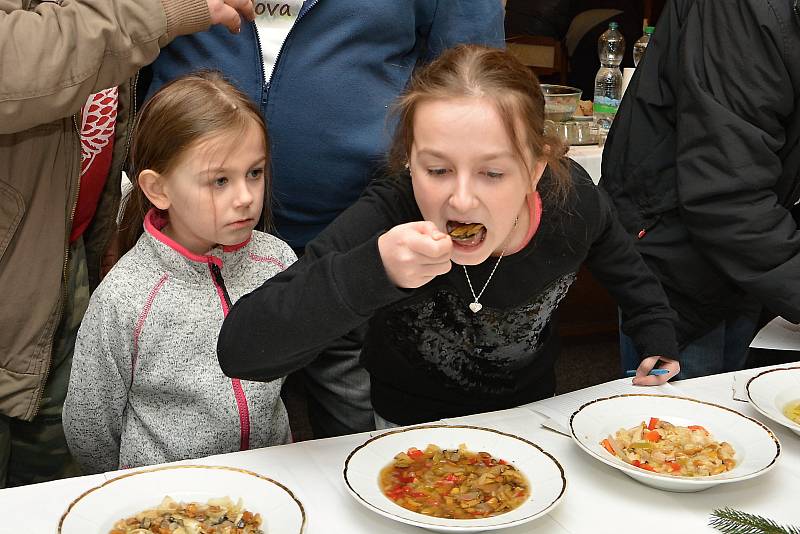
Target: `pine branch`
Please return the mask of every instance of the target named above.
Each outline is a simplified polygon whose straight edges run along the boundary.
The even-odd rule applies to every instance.
[[[709,525],[722,532],[728,534],[800,534],[800,528],[792,526],[782,526],[771,520],[755,515],[728,508],[721,509],[717,509],[713,511]]]

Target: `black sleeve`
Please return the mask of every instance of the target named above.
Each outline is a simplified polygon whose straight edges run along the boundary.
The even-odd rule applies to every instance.
[[[791,20],[778,21],[769,1],[710,0],[698,3],[696,10],[687,20],[680,56],[681,83],[677,100],[677,188],[682,207],[682,217],[698,249],[742,288],[774,311],[795,322],[800,321],[800,232],[788,209],[781,205],[774,191],[783,171],[780,153],[787,150],[785,125],[796,105],[791,78],[786,66],[789,45],[785,33],[798,31]]]
[[[386,274],[378,251],[377,240],[381,233],[413,216],[413,198],[407,199],[411,189],[398,186],[391,178],[377,181],[369,186],[362,197],[307,246],[304,256],[285,271],[268,280],[259,288],[239,300],[231,309],[222,326],[217,347],[220,366],[227,376],[252,380],[271,380],[283,376],[306,365],[331,343],[364,323],[380,308],[408,296],[408,291],[399,289],[390,282]]]
[[[676,315],[669,305],[667,297],[660,283],[636,250],[632,239],[619,222],[610,200],[604,190],[592,185],[580,186],[579,195],[585,195],[581,203],[591,200],[594,205],[586,211],[597,213],[596,231],[586,259],[586,265],[617,302],[622,312],[622,331],[632,338],[641,358],[654,355],[678,359],[678,351],[675,329]]]

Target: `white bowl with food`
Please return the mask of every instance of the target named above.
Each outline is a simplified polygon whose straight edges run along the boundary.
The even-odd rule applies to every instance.
[[[112,479],[86,492],[69,504],[59,523],[58,534],[115,533],[146,532],[154,525],[175,529],[182,526],[186,532],[204,531],[198,529],[213,525],[217,534],[302,534],[305,528],[306,518],[303,505],[286,486],[272,479],[247,470],[220,466],[180,465],[134,471]]]
[[[570,418],[571,435],[579,447],[593,457],[646,485],[659,489],[678,492],[692,492],[704,490],[720,484],[743,481],[762,475],[774,467],[781,453],[780,443],[771,430],[758,421],[725,407],[689,398],[663,395],[631,394],[597,399],[582,406]]]
[[[800,436],[800,367],[789,367],[768,370],[756,375],[748,381],[746,388],[749,401],[756,410],[773,421],[788,428]]]
[[[345,461],[343,477],[347,489],[358,502],[370,510],[392,520],[440,532],[474,532],[506,528],[522,524],[547,514],[560,502],[566,489],[566,479],[563,468],[554,457],[532,442],[510,434],[486,428],[454,425],[427,425],[399,429],[378,435],[353,450]]]

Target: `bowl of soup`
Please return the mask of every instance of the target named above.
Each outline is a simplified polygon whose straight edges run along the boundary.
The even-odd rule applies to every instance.
[[[346,488],[359,504],[391,521],[396,521],[440,532],[474,532],[506,528],[526,523],[549,513],[561,500],[566,490],[566,479],[563,468],[553,456],[534,443],[514,435],[485,428],[460,425],[427,425],[396,429],[372,438],[352,451],[345,462],[343,475]]]
[[[800,367],[788,367],[767,370],[755,376],[749,380],[746,387],[749,402],[756,410],[774,422],[788,428],[800,437]]]

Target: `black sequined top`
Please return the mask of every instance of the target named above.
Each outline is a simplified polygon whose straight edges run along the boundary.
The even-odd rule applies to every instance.
[[[394,423],[408,424],[516,406],[552,395],[555,389],[554,364],[559,345],[550,325],[553,314],[584,261],[597,279],[611,292],[624,312],[623,329],[634,339],[642,355],[677,356],[672,313],[660,285],[635,251],[632,240],[617,222],[607,198],[579,166],[572,164],[574,188],[566,206],[557,207],[544,201],[539,229],[524,249],[503,258],[480,300],[483,309],[474,314],[467,305],[473,300],[462,266],[457,266],[417,290],[401,290],[392,285],[386,276],[377,247],[378,235],[396,225],[421,219],[408,176],[382,178],[370,184],[362,197],[309,245],[303,258],[233,306],[220,335],[219,360],[227,375],[249,379],[270,379],[301,368],[341,337],[367,322],[361,361],[370,373],[373,405],[377,414]],[[497,260],[491,258],[480,265],[468,267],[473,287],[482,288]],[[544,176],[539,187],[547,187],[548,177]]]

